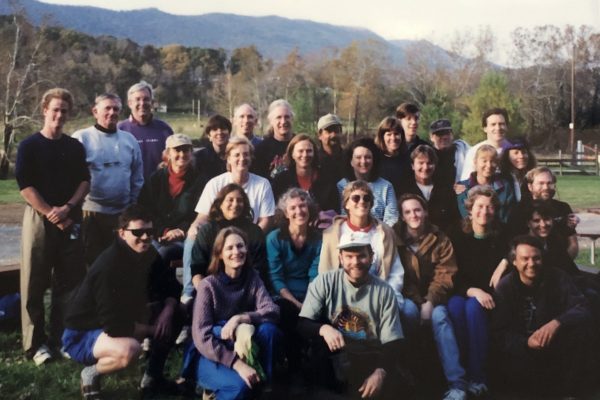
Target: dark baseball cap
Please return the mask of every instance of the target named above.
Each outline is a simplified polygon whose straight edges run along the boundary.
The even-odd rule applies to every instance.
[[[448,131],[452,131],[452,127],[450,121],[446,119],[439,119],[430,124],[430,133],[432,134],[441,133],[445,133]]]

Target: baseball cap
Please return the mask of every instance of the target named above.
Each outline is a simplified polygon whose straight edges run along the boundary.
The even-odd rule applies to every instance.
[[[336,115],[329,113],[320,118],[318,121],[318,130],[325,129],[331,126],[336,125],[342,125],[341,121]]]
[[[339,243],[337,247],[339,250],[358,247],[371,246],[370,236],[365,232],[350,232],[342,235],[340,239]]]
[[[192,142],[190,138],[186,135],[182,134],[174,134],[167,137],[166,142],[166,148],[175,148],[181,146],[187,145],[192,146]]]
[[[447,119],[439,119],[430,124],[430,133],[433,134],[444,131],[451,131],[452,127],[450,121]]]

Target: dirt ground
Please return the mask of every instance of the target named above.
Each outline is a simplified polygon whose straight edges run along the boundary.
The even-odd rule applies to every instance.
[[[20,224],[22,220],[23,215],[23,211],[26,205],[22,203],[11,203],[9,204],[0,204],[0,224]]]

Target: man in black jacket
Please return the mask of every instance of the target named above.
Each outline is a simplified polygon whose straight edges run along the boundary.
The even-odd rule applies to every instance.
[[[126,209],[119,218],[118,236],[113,244],[100,255],[91,267],[74,297],[65,322],[66,329],[63,335],[63,348],[74,360],[87,365],[81,372],[81,387],[84,398],[89,399],[100,398],[99,376],[128,367],[136,359],[141,350],[139,340],[149,336],[153,339],[146,370],[140,386],[143,392],[174,388],[163,376],[164,363],[177,334],[181,328],[182,318],[178,308],[178,299],[181,288],[175,278],[174,271],[163,264],[152,244],[153,226],[150,214],[142,207],[133,205]]]

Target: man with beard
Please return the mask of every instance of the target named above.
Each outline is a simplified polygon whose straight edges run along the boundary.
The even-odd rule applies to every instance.
[[[319,151],[320,169],[331,173],[335,183],[343,177],[342,173],[343,157],[340,139],[342,132],[342,124],[340,120],[336,115],[329,113],[320,118],[317,125],[318,129]]]
[[[438,163],[436,171],[436,181],[443,185],[450,186],[459,181],[461,176],[466,155],[470,147],[468,143],[460,139],[454,140],[453,131],[450,121],[446,119],[440,119],[435,121],[430,125],[429,136],[438,157]]]
[[[234,119],[233,123],[234,135],[241,136],[245,136],[251,143],[255,147],[264,140],[254,134],[254,129],[258,121],[256,112],[253,107],[246,103],[245,103],[235,108],[234,113]]]
[[[131,114],[129,118],[118,123],[117,127],[122,130],[129,132],[136,138],[139,144],[141,151],[143,163],[144,179],[148,179],[162,161],[162,153],[165,148],[166,138],[174,133],[167,123],[159,119],[153,117],[152,109],[153,93],[153,87],[144,80],[130,87],[127,94],[128,98],[128,106],[131,110]]]

